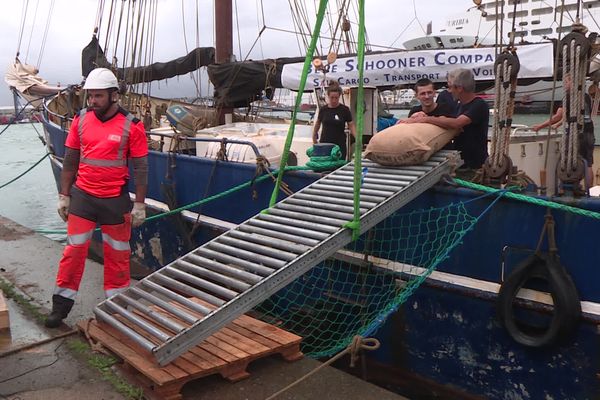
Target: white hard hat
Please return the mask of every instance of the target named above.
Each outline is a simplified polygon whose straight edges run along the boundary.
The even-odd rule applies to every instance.
[[[90,72],[86,79],[84,84],[83,89],[105,89],[114,88],[119,89],[118,81],[116,77],[110,69],[104,68],[96,68]]]

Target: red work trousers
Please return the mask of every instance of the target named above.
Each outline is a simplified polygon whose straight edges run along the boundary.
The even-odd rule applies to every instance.
[[[81,217],[71,213],[68,217],[67,228],[67,244],[59,264],[59,268],[56,280],[56,288],[54,293],[66,298],[74,299],[78,292],[92,235],[96,227],[96,222]],[[104,263],[104,290],[107,298],[126,289],[130,282],[130,256],[131,252],[129,243],[131,232],[131,216],[129,212],[124,216],[124,223],[112,225],[101,225],[101,229],[103,241]]]

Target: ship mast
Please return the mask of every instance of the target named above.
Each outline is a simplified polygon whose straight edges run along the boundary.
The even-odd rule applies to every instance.
[[[232,13],[232,0],[215,0],[215,45],[216,49],[215,60],[216,63],[224,63],[231,62],[233,57]],[[233,112],[233,108],[227,107],[229,108],[220,108],[218,114],[218,121],[221,125],[225,122],[225,115]]]

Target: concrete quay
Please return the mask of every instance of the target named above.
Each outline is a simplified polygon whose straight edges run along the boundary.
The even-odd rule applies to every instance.
[[[119,400],[133,397],[119,393],[116,387],[105,380],[99,370],[88,366],[89,362],[74,350],[69,342],[77,338],[86,341],[79,333],[53,340],[58,335],[65,335],[79,321],[91,318],[93,307],[103,299],[103,265],[88,259],[79,296],[71,313],[65,321],[67,325],[60,329],[48,330],[13,300],[8,300],[11,323],[10,331],[0,332],[0,400],[60,400],[80,399],[85,396],[86,400]],[[8,285],[18,294],[46,313],[49,309],[58,262],[62,254],[63,245],[36,233],[12,221],[0,216],[0,283]],[[320,362],[307,358],[289,363],[276,356],[253,361],[248,368],[251,377],[236,383],[231,383],[216,375],[195,380],[184,386],[182,393],[183,399],[257,400],[266,398],[319,366]],[[400,400],[405,398],[331,367],[327,367],[276,398],[282,400],[322,398],[352,400],[357,399]]]

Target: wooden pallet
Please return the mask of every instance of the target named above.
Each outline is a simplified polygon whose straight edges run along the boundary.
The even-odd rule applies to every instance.
[[[122,359],[121,370],[127,377],[144,390],[144,394],[148,399],[177,400],[182,398],[179,390],[188,382],[208,375],[219,374],[230,381],[234,382],[248,377],[247,366],[253,360],[279,353],[286,361],[294,361],[303,358],[300,348],[301,337],[248,316],[243,315],[195,347],[164,367],[160,367],[151,354],[107,324],[94,320],[78,322],[78,327]],[[150,339],[139,327],[136,331]]]
[[[3,294],[2,290],[0,290],[0,330],[10,329],[10,323],[8,306]]]

